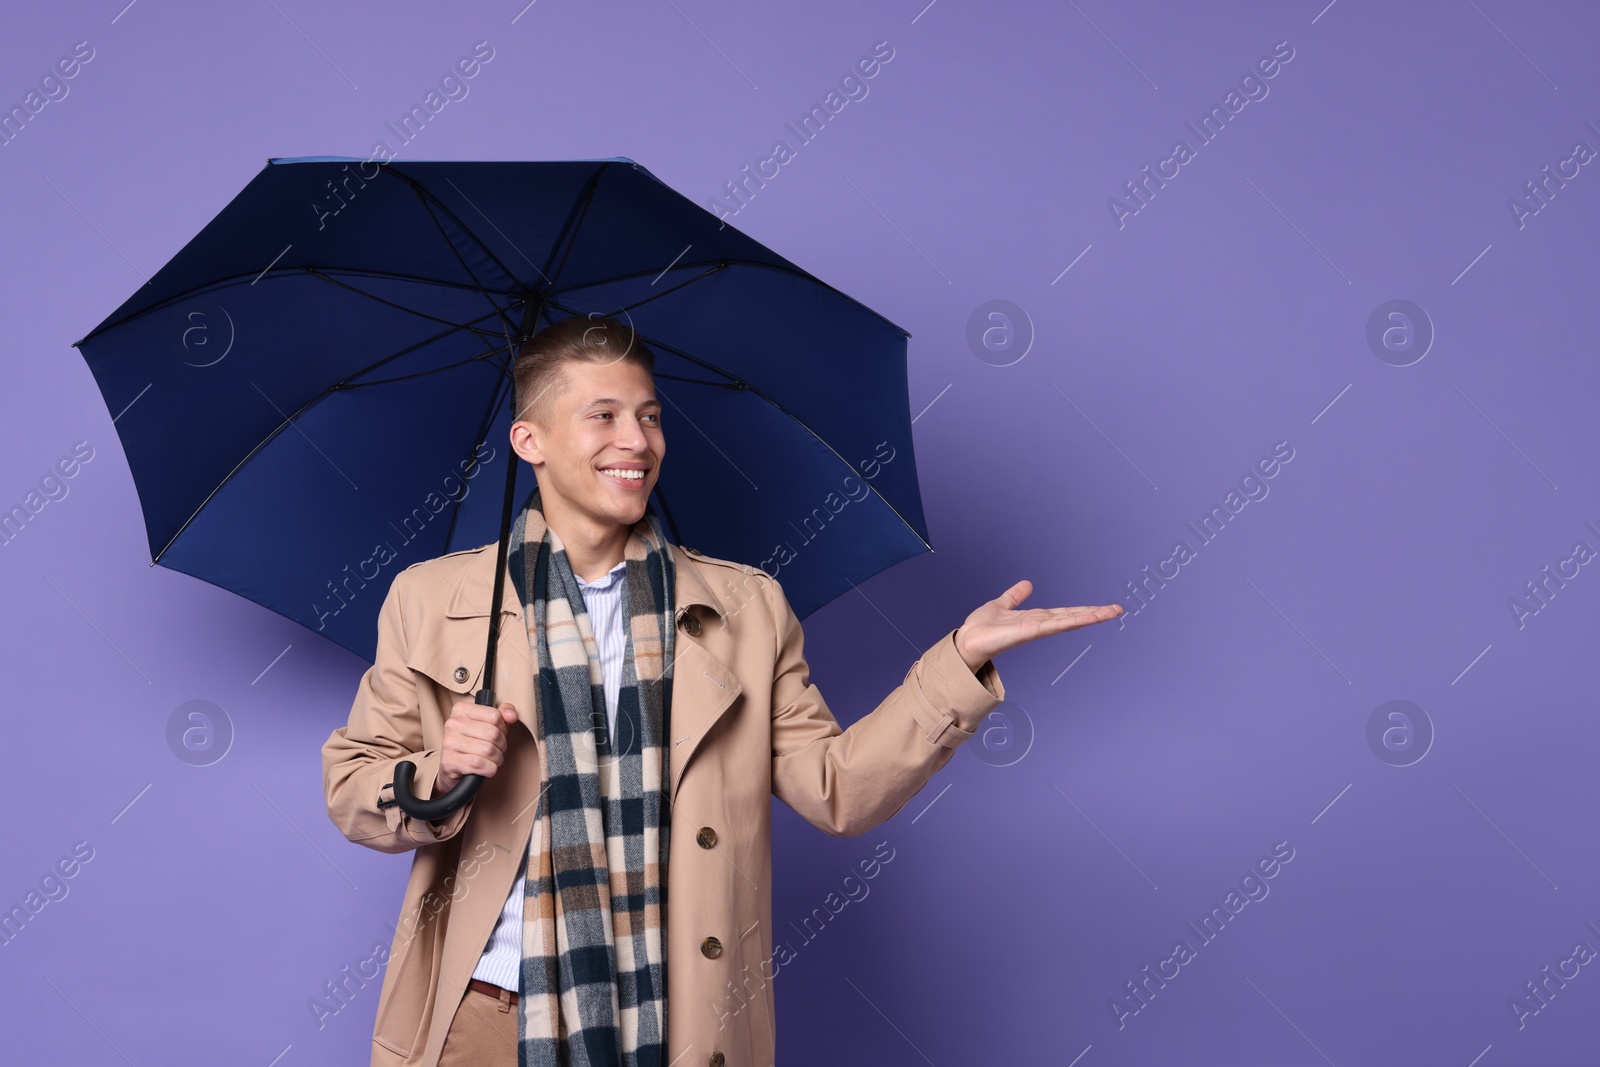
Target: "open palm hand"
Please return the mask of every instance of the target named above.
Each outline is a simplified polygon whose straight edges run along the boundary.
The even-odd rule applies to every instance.
[[[964,661],[975,671],[995,655],[1039,638],[1113,619],[1125,611],[1120,604],[1093,606],[1019,609],[1019,605],[1033,592],[1031,581],[1021,580],[992,601],[986,602],[971,613],[956,633],[956,646]]]

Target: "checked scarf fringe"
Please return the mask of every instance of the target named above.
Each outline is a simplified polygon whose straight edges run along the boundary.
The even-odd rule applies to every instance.
[[[615,746],[609,736],[602,674],[589,617],[562,541],[545,522],[537,486],[529,496],[511,532],[509,570],[523,604],[538,673],[535,689],[542,787],[527,854],[518,1039],[519,1067],[665,1067],[665,926],[670,805],[666,802],[667,728],[673,651],[674,573],[660,521],[652,508],[632,528],[625,550],[623,618],[627,642],[617,713]]]

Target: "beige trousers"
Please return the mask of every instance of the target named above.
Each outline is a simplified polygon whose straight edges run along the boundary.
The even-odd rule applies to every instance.
[[[438,1067],[518,1067],[518,1006],[510,1002],[508,996],[497,997],[469,988],[466,992],[451,1022],[441,1053]]]

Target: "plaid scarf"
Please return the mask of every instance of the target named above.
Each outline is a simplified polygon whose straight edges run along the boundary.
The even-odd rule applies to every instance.
[[[609,735],[603,678],[588,612],[561,539],[546,525],[537,486],[529,496],[511,532],[509,569],[524,607],[530,650],[537,652],[536,719],[540,738],[541,790],[527,854],[519,1015],[519,1067],[664,1067],[666,1013],[665,922],[669,808],[666,801],[667,727],[673,652],[674,574],[660,520],[652,509],[632,527],[625,551],[624,626],[627,638],[614,744]]]

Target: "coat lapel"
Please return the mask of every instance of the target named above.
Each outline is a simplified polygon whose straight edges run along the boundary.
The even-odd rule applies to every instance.
[[[682,776],[709,731],[740,695],[743,686],[728,663],[735,655],[734,637],[725,607],[706,582],[699,561],[670,543],[667,548],[675,567],[675,628],[669,746],[669,801],[675,805]]]

